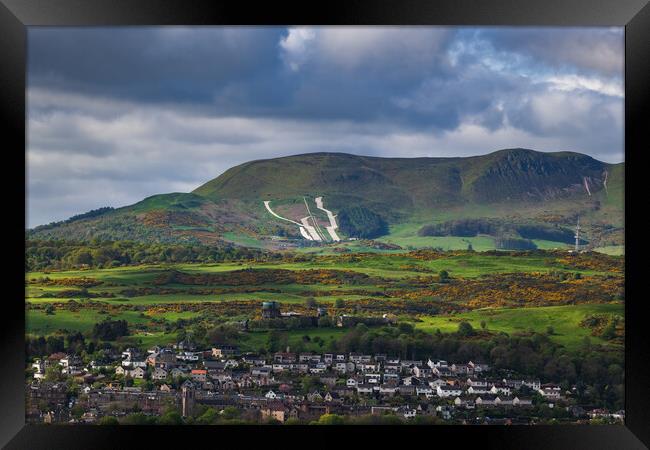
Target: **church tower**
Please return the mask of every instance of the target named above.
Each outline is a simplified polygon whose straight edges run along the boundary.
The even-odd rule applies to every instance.
[[[182,416],[185,417],[191,416],[193,411],[195,399],[195,394],[194,385],[189,381],[184,382],[181,388],[182,400]]]

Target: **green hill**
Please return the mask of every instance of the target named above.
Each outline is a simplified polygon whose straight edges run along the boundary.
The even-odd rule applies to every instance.
[[[220,176],[197,188],[194,193],[210,199],[236,198],[244,200],[266,200],[284,197],[327,194],[331,196],[360,198],[364,202],[377,203],[385,207],[404,209],[470,202],[497,202],[513,200],[544,200],[561,197],[577,192],[584,192],[583,177],[587,177],[594,186],[591,190],[598,191],[603,187],[604,172],[611,166],[585,155],[574,153],[544,153],[521,149],[508,149],[482,156],[463,158],[379,158],[336,153],[316,153],[249,162],[230,169]]]
[[[623,185],[624,165],[604,163],[582,154],[568,152],[546,153],[523,149],[505,149],[486,155],[463,158],[384,158],[335,153],[315,153],[248,162],[232,168],[188,194],[180,193],[156,195],[133,205],[72,221],[38,227],[28,232],[29,237],[66,239],[81,238],[129,239],[168,242],[220,243],[231,242],[265,246],[272,236],[301,240],[298,227],[274,217],[266,211],[263,202],[268,200],[282,214],[295,221],[306,215],[303,204],[320,196],[324,198],[325,206],[335,214],[353,208],[363,208],[365,217],[379,217],[394,229],[414,238],[422,226],[468,218],[490,218],[528,220],[535,224],[549,224],[573,227],[579,214],[586,233],[603,245],[617,245],[622,238]],[[313,206],[309,212],[323,229],[328,223],[325,213]]]

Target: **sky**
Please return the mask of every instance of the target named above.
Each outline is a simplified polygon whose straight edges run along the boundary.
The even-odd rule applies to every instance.
[[[29,228],[104,206],[121,207],[158,193],[189,192],[233,166],[250,160],[321,151],[390,157],[461,156],[485,154],[499,149],[521,147],[544,151],[577,151],[607,162],[623,162],[624,139],[623,28],[591,28],[419,27],[219,27],[29,28],[27,81],[27,221]]]

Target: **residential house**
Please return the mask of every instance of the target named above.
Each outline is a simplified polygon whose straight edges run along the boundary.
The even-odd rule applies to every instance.
[[[252,368],[251,369],[251,375],[254,376],[265,377],[269,377],[271,374],[272,369],[268,367],[254,367]]]
[[[239,355],[239,351],[238,347],[234,346],[226,345],[222,345],[220,346],[216,346],[212,348],[212,356],[218,358],[222,358],[231,357]]]
[[[420,385],[415,387],[415,391],[417,396],[423,395],[427,397],[427,398],[431,398],[433,396],[434,392],[434,391],[430,386],[426,385]]]
[[[506,385],[507,384],[499,383],[494,383],[489,391],[494,394],[498,394],[509,395],[511,394],[511,388]]]
[[[327,403],[337,403],[341,401],[340,395],[336,392],[332,391],[327,391],[323,398],[323,400]]]
[[[146,374],[146,370],[141,367],[137,367],[131,371],[130,370],[130,374],[133,378],[138,379],[144,379]]]
[[[448,385],[446,386],[437,386],[436,391],[436,393],[439,397],[444,398],[459,396],[462,394],[462,390],[458,387]]]
[[[187,375],[186,374],[186,372],[179,368],[172,368],[169,372],[169,374],[173,377],[171,378],[176,378]]]
[[[447,386],[448,384],[445,380],[438,378],[437,377],[436,379],[429,381],[428,385],[437,390],[437,387],[440,386]]]
[[[323,397],[318,391],[314,391],[314,392],[307,394],[307,399],[311,402],[322,402],[324,398]]]
[[[513,400],[513,405],[516,406],[532,406],[532,400],[530,399],[521,398],[517,397],[514,397]]]
[[[264,397],[270,400],[274,400],[279,398],[278,394],[276,394],[273,390],[269,390],[265,395]]]
[[[159,368],[155,368],[152,374],[152,379],[155,380],[163,380],[167,378],[168,374],[168,373],[165,369],[158,367]]]
[[[296,361],[296,357],[294,353],[284,352],[278,352],[274,354],[274,362],[279,363],[295,363]]]
[[[370,384],[379,384],[381,381],[381,374],[379,373],[368,373],[364,374],[364,382]]]
[[[347,371],[347,363],[342,361],[337,361],[333,363],[333,370],[339,373],[346,373]]]
[[[539,394],[548,399],[561,399],[561,387],[554,385],[544,385],[538,389]]]
[[[280,422],[285,422],[289,416],[290,410],[280,402],[274,402],[260,409],[262,419],[272,419],[276,420]]]
[[[421,378],[426,378],[431,376],[432,374],[432,370],[430,367],[426,366],[416,366],[414,367],[413,368],[413,373],[416,377]]]
[[[475,378],[468,378],[466,382],[467,386],[472,386],[478,388],[483,388],[487,390],[488,389],[488,385],[487,381]]]
[[[32,367],[35,371],[33,375],[35,379],[40,379],[44,378],[45,374],[46,365],[44,361],[40,359],[36,359],[32,365]]]
[[[399,385],[397,388],[398,392],[403,396],[410,396],[415,395],[415,393],[416,387],[411,385]]]
[[[358,394],[372,394],[373,392],[373,385],[367,384],[359,384],[356,386],[356,390]]]
[[[261,356],[254,354],[248,354],[241,357],[242,362],[246,364],[253,365],[264,365],[266,362],[265,358]]]
[[[496,404],[496,400],[497,396],[493,394],[487,394],[479,396],[475,399],[476,406],[495,406]]]
[[[382,383],[379,387],[378,392],[382,395],[386,395],[390,396],[394,395],[397,391],[397,387],[393,385],[383,384]]]
[[[467,393],[472,395],[476,395],[485,394],[492,392],[492,391],[487,389],[487,387],[476,387],[472,385],[467,389]]]
[[[190,373],[191,380],[201,383],[207,381],[207,370],[203,369],[192,369]]]

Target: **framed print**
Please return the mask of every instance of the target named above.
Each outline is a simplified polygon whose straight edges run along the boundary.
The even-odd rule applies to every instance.
[[[304,8],[150,1],[127,5],[100,2],[2,2],[2,119],[15,143],[8,150],[6,185],[8,238],[6,318],[4,324],[3,443],[9,448],[103,448],[169,444],[171,439],[241,439],[251,446],[277,441],[330,444],[340,439],[430,441],[433,435],[495,448],[644,448],[649,444],[647,345],[642,308],[643,233],[634,206],[644,200],[642,153],[647,146],[649,8],[645,2],[420,2],[350,2],[324,5],[318,16]]]

